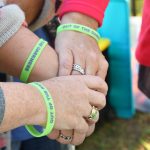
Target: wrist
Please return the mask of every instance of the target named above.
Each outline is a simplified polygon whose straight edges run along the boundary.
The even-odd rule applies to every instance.
[[[47,45],[44,50],[43,52],[36,63],[30,76],[28,82],[39,81],[41,81],[49,79],[57,76],[58,70],[58,57],[55,51],[48,45]]]
[[[46,110],[44,102],[42,97],[35,88],[26,84],[18,83],[1,83],[0,86],[2,89],[4,93],[5,105],[5,109],[3,121],[0,127],[0,132],[4,132],[14,128],[28,124],[41,125],[45,125],[46,121]],[[12,120],[13,118],[13,121],[9,121]]]
[[[70,12],[72,13],[67,13],[64,15],[63,16],[61,21],[61,25],[62,24],[72,23],[81,24],[85,26],[89,27],[95,30],[98,28],[98,22],[94,19],[90,17],[80,13],[74,12]]]
[[[44,123],[39,125],[43,125],[44,127],[42,132],[39,132],[31,123],[30,125],[28,124],[25,126],[27,130],[32,136],[37,137],[42,137],[47,135],[52,132],[53,129],[55,124],[55,109],[52,97],[49,91],[48,90],[42,83],[38,82],[32,82],[34,83],[30,83],[30,85],[36,88],[39,93],[40,93],[43,98],[43,102],[44,101],[47,113],[47,119],[46,123],[42,122]]]
[[[43,97],[39,91],[34,87],[30,85],[27,85],[29,90],[33,93],[32,94],[30,97],[32,97],[31,101],[32,100],[34,101],[36,98],[36,103],[33,102],[33,103],[34,108],[31,116],[31,113],[28,119],[26,123],[25,121],[25,124],[37,125],[41,125],[44,126],[46,124],[47,118],[46,119],[47,113],[45,105],[43,98]]]

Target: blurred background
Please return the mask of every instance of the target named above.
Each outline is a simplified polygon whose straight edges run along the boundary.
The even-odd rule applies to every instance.
[[[110,68],[108,78],[108,82],[110,83],[110,87],[108,97],[108,102],[113,110],[105,110],[109,114],[106,117],[102,115],[101,122],[104,122],[97,125],[95,133],[84,142],[81,146],[77,147],[77,150],[150,150],[150,100],[142,94],[139,90],[137,86],[138,72],[138,63],[135,58],[135,51],[137,44],[141,25],[143,2],[143,0],[133,0],[129,1],[125,0],[111,0],[111,3],[106,13],[106,19],[104,19],[104,24],[99,31],[102,36],[109,39],[111,44],[107,50],[106,54],[110,63]],[[115,83],[109,80],[116,78]],[[118,77],[115,72],[120,72]],[[119,76],[123,77],[119,82]],[[123,61],[129,62],[126,65]],[[119,87],[124,89],[122,92]],[[118,109],[126,110],[123,112]],[[126,80],[129,83],[125,85]],[[122,66],[123,70],[119,70]],[[117,84],[117,79],[120,84]],[[120,55],[122,59],[120,61]],[[118,68],[115,71],[114,68]],[[131,70],[127,70],[128,67]],[[124,79],[127,77],[128,75],[128,79]],[[129,85],[131,80],[131,86]],[[119,100],[121,102],[119,105]],[[105,118],[103,121],[103,116]],[[114,52],[116,49],[116,53]],[[124,82],[121,80],[125,80]],[[116,87],[116,91],[114,90]],[[119,96],[119,92],[121,93]],[[126,35],[129,34],[129,36]],[[124,55],[124,57],[121,56]]]
[[[103,52],[107,59],[109,63],[109,69],[107,78],[107,82],[109,86],[109,90],[107,98],[107,105],[105,109],[100,113],[100,120],[97,125],[94,134],[86,139],[84,143],[76,148],[78,150],[150,150],[150,100],[140,92],[137,86],[138,74],[138,63],[135,58],[135,51],[137,46],[140,29],[142,20],[142,16],[143,0],[111,0],[106,12],[103,25],[98,31],[103,39],[99,43],[104,52]],[[11,137],[10,133],[6,134],[0,135],[0,148],[3,147],[1,150],[10,150],[11,148],[10,143]],[[0,79],[6,80],[4,75],[0,75]],[[41,30],[36,32],[36,34],[41,33]],[[45,27],[41,29],[45,31]],[[4,146],[8,145],[7,149]]]

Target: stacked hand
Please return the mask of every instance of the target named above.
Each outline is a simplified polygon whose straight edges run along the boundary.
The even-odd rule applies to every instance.
[[[63,95],[55,98],[55,95],[53,95],[54,99],[56,98],[58,103],[59,107],[56,106],[56,110],[59,110],[57,116],[61,116],[56,119],[56,130],[54,130],[52,134],[49,135],[50,138],[55,139],[64,144],[68,144],[70,143],[76,145],[80,144],[84,141],[85,137],[91,135],[95,128],[95,123],[98,121],[91,121],[87,119],[90,114],[92,110],[92,106],[94,106],[100,110],[105,106],[106,101],[105,97],[107,92],[107,86],[104,81],[107,73],[108,65],[107,61],[103,55],[100,51],[96,40],[82,33],[71,31],[66,31],[58,34],[56,38],[55,44],[55,48],[59,58],[59,76],[67,76],[56,79],[59,80],[59,86],[49,90],[54,92],[52,93],[58,93]],[[64,16],[62,20],[62,24],[69,23],[82,23],[80,22],[76,22],[76,18],[74,18],[74,14]],[[88,24],[83,24],[88,26],[89,18],[82,15],[79,16],[81,17],[79,20],[83,19],[85,23],[87,18]],[[86,75],[94,75],[92,76],[68,76],[69,75],[79,75],[83,74],[81,70],[85,70],[84,71]],[[75,63],[79,69],[72,69]],[[95,20],[91,20],[94,25]],[[59,122],[59,126],[57,126],[57,121]],[[76,17],[79,14],[75,14]],[[56,91],[52,90],[55,89]]]
[[[49,136],[50,138],[55,139],[62,143],[67,144],[71,143],[72,144],[77,145],[82,143],[86,136],[90,135],[93,131],[95,125],[91,125],[94,124],[99,120],[89,120],[88,118],[90,115],[92,110],[92,106],[95,106],[98,110],[102,109],[105,105],[106,101],[105,97],[107,92],[107,86],[105,82],[101,78],[92,76],[79,76],[71,75],[73,76],[69,76],[57,77],[44,82],[43,83],[48,89],[50,91],[53,98],[56,111],[56,119],[55,128],[51,134]],[[64,138],[60,137],[60,134],[65,136],[66,137],[71,137],[71,140],[65,140]]]

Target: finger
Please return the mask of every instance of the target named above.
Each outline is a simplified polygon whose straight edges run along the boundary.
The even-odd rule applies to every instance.
[[[85,56],[78,53],[78,55],[74,54],[74,60],[73,64],[77,64],[78,65],[83,69],[85,70]],[[81,73],[79,71],[73,70],[72,71],[72,75],[81,75]]]
[[[94,91],[90,90],[89,93],[89,104],[90,102],[91,106],[94,106],[99,110],[103,109],[106,105],[106,96],[103,94],[97,91]]]
[[[104,56],[101,54],[99,60],[99,68],[97,73],[97,77],[98,76],[105,80],[107,73],[109,64],[108,63]]]
[[[99,59],[96,53],[95,53],[91,55],[86,59],[86,72],[85,70],[87,76],[88,75],[96,75],[96,72],[97,74],[99,67],[98,69],[99,65],[98,59],[99,61]]]
[[[74,145],[78,145],[82,144],[85,139],[86,135],[85,133],[83,134],[84,133],[79,133],[75,131],[74,130],[73,138],[71,144]]]
[[[57,139],[59,137],[60,131],[58,130],[54,130],[51,132],[52,133],[48,135],[48,138],[56,140],[54,139]]]
[[[87,138],[89,136],[94,132],[95,128],[95,124],[93,124],[89,126],[89,129],[86,135]]]
[[[59,60],[59,74],[58,72],[59,76],[66,76],[71,74],[73,62],[73,56],[71,51],[68,50],[64,51],[66,52],[62,51],[58,54]]]
[[[108,87],[105,81],[100,78],[101,77],[91,76],[84,76],[84,80],[85,82],[88,87],[89,88],[93,90],[99,91],[105,94],[107,94],[108,88]]]
[[[78,109],[81,110],[79,114],[79,115],[83,114],[83,116],[86,121],[88,125],[95,124],[99,119],[99,113],[98,109],[100,109],[96,107],[97,111],[98,111],[95,119],[94,120],[90,119],[89,118],[90,114],[91,115],[93,108],[92,106],[95,106],[90,104],[89,105],[85,105],[87,106],[83,109],[84,108]]]
[[[82,109],[83,110],[79,112],[82,113],[83,113],[83,117],[85,118],[89,118],[87,117],[90,116],[92,108],[91,104],[89,103],[90,104],[85,106],[87,107],[83,107],[82,105],[82,108],[78,110],[81,110]]]
[[[86,119],[82,118],[80,119],[79,117],[78,121],[77,121],[74,129],[79,133],[83,134],[87,133],[88,129],[89,129],[89,125],[88,124],[85,120]]]
[[[67,137],[71,137],[72,138],[73,136],[73,130],[62,130],[60,134],[61,135],[62,135],[61,137],[60,135],[57,139],[57,141],[63,144],[70,144],[72,141],[72,139],[71,140],[67,140],[62,137],[64,136]]]

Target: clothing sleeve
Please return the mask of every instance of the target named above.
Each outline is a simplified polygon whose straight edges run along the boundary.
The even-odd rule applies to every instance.
[[[140,35],[138,42],[137,50],[136,51],[136,57],[140,64],[147,66],[149,66],[150,68],[150,10],[149,12],[150,4],[150,0],[145,0],[144,3],[143,15],[142,19],[142,23]]]
[[[0,3],[0,7],[4,6],[6,3],[6,1],[5,0],[1,0]]]
[[[1,6],[0,11],[0,47],[4,44],[18,31],[25,19],[25,16],[23,11],[16,5],[9,5],[5,6]]]
[[[63,0],[62,4],[59,9],[57,13],[61,18],[65,13],[72,12],[78,12],[89,16],[93,18],[98,21],[100,26],[101,26],[104,16],[104,13],[107,6],[109,2],[109,0]]]
[[[30,29],[34,31],[43,26],[43,22],[47,22],[51,19],[54,14],[55,10],[55,0],[45,0],[44,3],[43,8],[42,6],[41,12],[37,19],[29,26]]]

